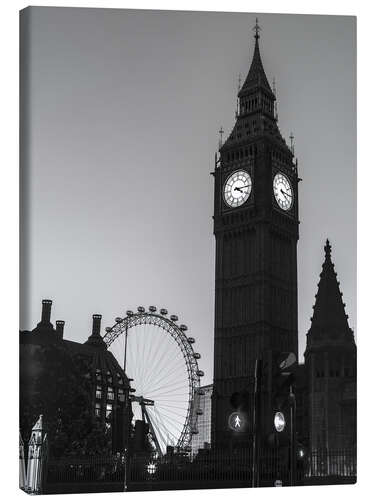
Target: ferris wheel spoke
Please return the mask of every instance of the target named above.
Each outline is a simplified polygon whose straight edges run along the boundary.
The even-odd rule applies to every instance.
[[[168,406],[179,409],[183,408],[187,408],[188,404],[186,400],[185,401],[179,400],[166,399],[162,399],[158,397],[157,400],[158,406]]]
[[[166,412],[170,413],[180,418],[184,418],[186,414],[186,411],[183,412],[183,416],[182,414],[175,411],[169,408],[170,407],[163,407],[159,407],[161,408]]]
[[[169,425],[167,426],[171,426],[179,433],[177,434],[181,434],[182,430],[183,430],[184,424],[175,420],[174,420],[170,417],[162,413],[161,414],[166,425],[167,424]]]
[[[173,368],[166,371],[160,371],[157,376],[153,379],[153,385],[150,386],[150,391],[153,390],[154,386],[161,383],[164,379],[165,381],[165,385],[167,385],[167,379],[175,380],[177,378],[176,377],[172,375],[177,375],[179,372],[181,375],[181,371],[178,366]]]
[[[167,389],[169,388],[171,390],[184,389],[186,386],[186,384],[182,385],[181,382],[182,381],[180,381],[173,384],[164,384],[156,388],[153,388],[153,391],[156,392],[160,389]]]
[[[183,415],[178,414],[168,409],[164,408],[158,408],[159,413],[165,417],[165,418],[169,418],[170,420],[174,421],[180,425],[181,425],[181,422],[184,421],[185,417],[186,417],[186,413]]]
[[[162,418],[159,413],[155,411],[155,416],[157,419],[160,426],[161,427],[162,427],[165,433],[168,434],[172,435],[174,439],[177,439],[177,436],[166,427],[164,423]]]
[[[179,383],[174,384],[170,383],[172,384],[167,384],[167,386],[160,386],[157,388],[153,388],[152,393],[152,394],[157,395],[161,394],[159,390],[163,390],[168,389],[171,396],[172,398],[174,390],[175,391],[181,391],[185,389],[185,386],[179,385],[177,384]],[[188,391],[186,392],[187,396],[189,394]]]
[[[165,344],[162,343],[158,345],[158,352],[154,357],[153,355],[152,363],[150,366],[150,371],[154,370],[157,368],[170,365],[172,363],[181,362],[180,357],[174,354],[178,354],[177,351],[171,343]],[[173,357],[171,356],[172,352],[174,353]]]
[[[166,448],[171,441],[171,435],[175,441],[177,439],[176,435],[167,428],[163,422],[162,419],[155,417],[156,426],[154,426],[158,429],[157,434],[161,437]]]
[[[151,412],[148,414],[153,427],[155,429],[155,433],[158,440],[158,441],[160,440],[163,442],[164,446],[167,446],[167,443],[165,438],[163,435],[159,430],[160,424],[160,422],[156,422],[153,415],[151,415]],[[157,424],[159,425],[156,425]]]
[[[150,340],[150,335],[148,335],[146,330],[146,326],[144,324],[143,329],[143,344],[144,348],[142,354],[142,368],[143,366],[142,374],[142,378],[144,381],[144,386],[146,391],[147,387],[147,384],[146,379],[147,379],[150,372],[149,365],[150,365],[149,354],[150,356],[149,351],[152,343]]]
[[[158,407],[163,410],[169,413],[172,413],[180,418],[185,418],[188,408],[183,408],[176,406],[172,406],[168,405],[168,406],[159,404]]]
[[[149,377],[149,387],[150,389],[154,387],[159,385],[163,380],[167,381],[169,379],[175,380],[179,378],[185,378],[185,372],[180,369],[182,368],[175,364],[169,367],[159,367],[158,371],[154,373],[152,377]]]
[[[160,353],[158,357],[155,357],[155,362],[154,366],[163,366],[167,361],[171,363],[170,349],[168,348],[173,347],[174,353],[175,351],[177,355],[177,347],[174,341],[169,337],[168,337],[166,332],[163,332],[163,343],[158,346],[159,353]],[[173,358],[173,360],[177,360],[178,356]]]
[[[145,366],[144,357],[144,353],[143,351],[145,347],[144,332],[144,327],[142,324],[138,329],[138,339],[139,349],[138,356],[139,364],[138,362],[139,370],[139,378],[142,382],[143,390],[144,392],[144,374]]]
[[[145,378],[145,383],[148,384],[152,381],[154,383],[156,379],[167,375],[165,372],[165,368],[166,364],[157,364],[154,362],[148,369],[148,373]],[[178,360],[173,362],[173,366],[177,369],[178,369]],[[169,365],[170,367],[170,362]]]
[[[149,366],[149,374],[152,373],[152,364],[154,361],[155,356],[152,355],[152,352],[153,348],[155,349],[154,345],[152,341],[152,337],[153,336],[149,335],[150,339],[147,343],[148,346],[147,357],[145,355],[145,364],[147,363],[148,368]]]
[[[189,391],[187,390],[186,392],[182,393],[177,393],[179,394],[174,393],[173,396],[176,397],[185,397],[188,395]],[[163,393],[158,392],[158,396],[164,396],[169,400],[170,391],[165,391],[167,392],[161,392]]]
[[[171,360],[163,364],[160,364],[155,367],[156,375],[163,376],[167,376],[171,373],[175,371],[180,371],[180,373],[184,373],[185,375],[186,370],[181,367],[181,360],[180,360],[174,359],[176,360]]]
[[[183,426],[184,425],[179,422],[175,422],[164,415],[162,415],[162,420],[165,428],[167,432],[173,436],[178,440],[177,436],[180,436],[182,431],[183,431]]]
[[[158,345],[158,352],[156,356],[154,356],[153,360],[152,365],[150,368],[150,373],[158,367],[163,366],[165,362],[165,359],[168,360],[168,356],[170,357],[170,351],[168,355],[168,352],[167,345],[165,332],[161,332],[163,336],[162,339]]]

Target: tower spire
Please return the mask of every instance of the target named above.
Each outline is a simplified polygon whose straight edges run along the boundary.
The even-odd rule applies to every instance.
[[[266,76],[261,59],[259,47],[259,42],[260,34],[261,29],[258,22],[258,18],[256,18],[256,22],[254,27],[251,29],[256,33],[254,34],[255,42],[253,56],[250,68],[247,76],[241,89],[239,93],[239,98],[244,93],[249,90],[254,89],[254,87],[261,87],[267,91],[272,95],[272,91]]]
[[[340,284],[337,277],[331,257],[332,249],[331,244],[327,238],[324,248],[325,258],[323,264],[314,307],[314,312],[311,321],[311,327],[307,336],[307,349],[321,345],[325,345],[350,344],[354,343],[353,333],[348,324],[348,317],[345,311],[345,305],[342,299],[342,294],[339,287]]]

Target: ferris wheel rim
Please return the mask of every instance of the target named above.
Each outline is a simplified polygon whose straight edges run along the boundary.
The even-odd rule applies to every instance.
[[[103,339],[109,349],[115,340],[132,328],[141,325],[151,325],[162,329],[175,340],[183,356],[188,377],[189,393],[189,400],[184,424],[179,438],[176,445],[176,449],[183,449],[188,447],[191,441],[192,435],[197,423],[198,415],[194,415],[195,405],[194,395],[200,387],[200,372],[197,360],[194,356],[195,352],[188,338],[184,332],[185,328],[183,329],[176,324],[175,320],[166,317],[164,308],[161,313],[154,311],[147,311],[143,308],[139,308],[143,310],[127,315],[123,318],[116,318],[116,323],[111,327],[106,329]]]

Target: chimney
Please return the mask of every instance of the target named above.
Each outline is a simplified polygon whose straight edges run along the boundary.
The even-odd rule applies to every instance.
[[[52,304],[52,300],[51,300],[46,299],[42,300],[42,310],[41,323],[50,323],[51,311]]]
[[[100,336],[100,332],[102,315],[98,314],[94,314],[93,316],[92,335],[93,336]]]
[[[61,320],[57,320],[56,323],[56,332],[57,336],[59,339],[63,339],[63,335],[64,329],[65,321]]]
[[[104,341],[100,334],[101,323],[102,315],[98,314],[94,314],[93,316],[92,333],[89,337],[86,343],[96,347],[101,348],[107,349],[106,343]]]

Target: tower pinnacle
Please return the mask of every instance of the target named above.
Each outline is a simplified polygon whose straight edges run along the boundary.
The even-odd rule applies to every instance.
[[[259,31],[261,31],[261,29],[258,23],[258,18],[256,18],[256,22],[254,27],[252,28],[255,33],[254,37],[256,40],[256,44],[259,38],[260,38]]]
[[[324,246],[326,260],[331,259],[331,246],[329,241],[327,238],[326,242],[325,247]]]

